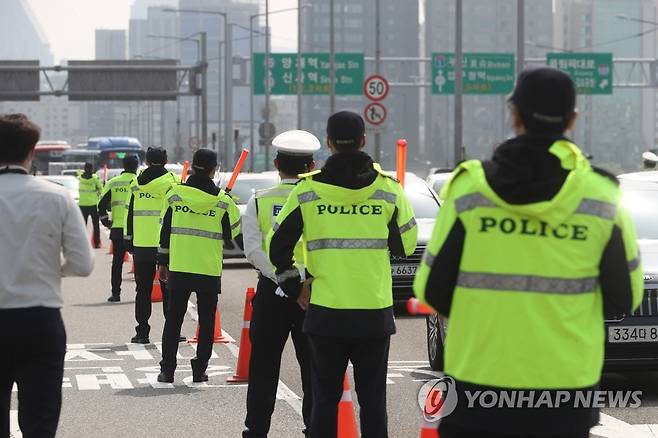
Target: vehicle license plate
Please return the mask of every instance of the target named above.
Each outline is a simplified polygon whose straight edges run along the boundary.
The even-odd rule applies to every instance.
[[[416,273],[418,266],[409,264],[404,264],[400,265],[391,265],[391,274],[393,277],[414,276]]]
[[[658,342],[658,326],[610,326],[608,329],[608,342],[613,343],[653,342]]]

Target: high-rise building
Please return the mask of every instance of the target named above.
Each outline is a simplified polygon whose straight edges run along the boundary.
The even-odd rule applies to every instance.
[[[410,169],[415,166],[419,148],[419,88],[398,86],[394,84],[417,82],[420,70],[418,61],[383,61],[380,73],[393,83],[388,96],[382,103],[387,109],[387,117],[380,129],[381,139],[381,165],[390,168],[394,163],[396,138],[408,139]],[[334,43],[336,53],[345,52],[363,53],[365,57],[375,57],[376,29],[374,17],[375,0],[334,0]],[[380,45],[382,57],[419,57],[419,20],[418,1],[380,0]],[[303,32],[302,51],[307,52],[329,52],[330,42],[330,16],[329,2],[325,0],[309,0],[303,14]],[[302,127],[312,132],[321,138],[325,137],[327,119],[330,114],[329,96],[304,96],[303,107]],[[348,109],[361,114],[369,101],[363,96],[336,96],[336,110]],[[373,132],[370,128],[366,149],[370,154],[374,152]],[[375,63],[369,60],[365,64],[365,75],[375,74]]]
[[[208,79],[208,135],[216,134],[217,142],[215,146],[220,153],[224,151],[223,138],[224,102],[223,98],[224,90],[218,86],[224,82],[224,28],[225,22],[222,16],[214,14],[180,13],[180,36],[188,36],[205,30],[207,37]],[[261,12],[262,0],[180,0],[178,6],[182,9],[223,12],[227,13],[229,23],[233,23],[231,45],[234,63],[237,59],[250,57],[249,34],[250,17]],[[248,85],[233,85],[233,128],[239,130],[241,139],[248,138],[249,104],[250,91]],[[189,65],[197,63],[199,59],[197,45],[192,42],[186,42],[180,45],[182,64]],[[264,32],[258,20],[254,20],[254,41],[256,50],[262,50],[264,38],[260,37]],[[237,66],[233,74],[237,78]],[[193,134],[190,128],[186,133]]]
[[[516,0],[464,0],[463,5],[463,52],[515,53],[517,44]],[[478,95],[468,94],[463,97],[463,145],[466,158],[485,158],[491,155],[493,148],[512,133],[507,115],[506,97],[502,95]],[[446,95],[431,95],[427,88],[425,98],[425,142],[427,159],[440,166],[449,166],[453,164],[453,97]],[[453,0],[425,0],[425,53],[429,58],[433,52],[454,52],[455,32],[455,8]],[[533,0],[525,2],[525,58],[544,58],[553,43],[553,0]],[[430,77],[430,64],[426,68],[426,76]]]
[[[633,58],[656,59],[657,43],[654,22],[658,21],[656,0],[557,0],[555,6],[555,46],[561,49],[579,52],[608,52],[613,54],[613,58]],[[578,103],[580,115],[574,137],[593,157],[594,162],[615,171],[637,168],[641,163],[641,153],[647,149],[655,147],[657,127],[656,110],[656,91],[650,88],[630,88],[614,87],[612,95],[579,96]],[[625,81],[629,67],[616,63],[614,67],[616,81]],[[638,18],[645,21],[633,21]]]
[[[95,29],[95,60],[122,60],[126,59],[126,30]]]
[[[28,4],[25,0],[2,0],[0,19],[0,41],[4,42],[0,46],[0,59],[11,60],[40,60],[41,65],[52,65],[54,61],[48,41]]]

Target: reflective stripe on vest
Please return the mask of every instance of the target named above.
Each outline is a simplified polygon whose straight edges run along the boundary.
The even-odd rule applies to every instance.
[[[524,275],[502,274],[471,272],[467,272],[461,271],[458,276],[457,285],[464,288],[493,290],[496,291],[506,291],[529,292],[552,294],[571,294],[594,293],[598,285],[598,277],[572,278],[562,278]]]
[[[388,249],[388,239],[319,239],[308,241],[306,245],[308,251],[312,251],[326,249]]]
[[[159,216],[161,212],[160,210],[136,210],[132,212],[134,216]]]
[[[190,228],[178,227],[171,227],[171,234],[185,235],[206,238],[216,240],[222,240],[222,233],[208,231]]]

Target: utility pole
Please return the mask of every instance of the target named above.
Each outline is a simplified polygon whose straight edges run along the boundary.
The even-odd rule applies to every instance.
[[[265,25],[266,29],[265,42],[265,102],[264,121],[266,125],[269,125],[270,119],[270,84],[271,86],[270,77],[270,44],[269,11],[269,0],[265,0]],[[265,138],[265,171],[269,170],[270,162],[270,145],[271,141],[269,138]]]
[[[524,29],[525,23],[524,19],[525,15],[524,0],[517,0],[517,34],[516,67],[516,71],[517,75],[524,69],[525,51],[525,33]]]
[[[297,47],[297,129],[302,130],[302,94],[303,88],[302,65],[301,66],[302,60],[302,0],[298,0],[298,19],[297,26],[298,24]]]
[[[207,148],[207,130],[208,126],[207,113],[207,96],[208,92],[207,87],[207,71],[208,67],[207,56],[207,36],[206,32],[201,32],[201,51],[202,67],[201,65],[202,83],[201,108],[201,147]]]
[[[375,73],[380,75],[381,67],[381,59],[380,36],[380,0],[375,0]],[[381,161],[381,136],[378,128],[376,128],[374,136],[374,149],[375,161],[380,164]]]
[[[165,144],[166,143],[165,138],[165,102],[163,99],[160,103],[160,144],[162,147],[166,147]]]
[[[463,58],[462,35],[462,0],[456,0],[455,19],[455,70],[454,93],[454,161],[455,167],[463,158],[463,74]]]
[[[335,72],[335,41],[334,26],[335,28],[334,17],[335,13],[334,8],[334,0],[329,0],[330,16],[329,24],[330,28],[330,33],[329,42],[330,46],[329,50],[329,54],[330,96],[330,114],[335,113],[335,79],[336,81]]]
[[[253,72],[255,67],[254,58],[254,40],[253,35],[254,31],[253,27],[253,23],[255,16],[251,16],[249,25],[250,31],[250,59],[252,75],[250,81],[250,94],[249,109],[250,121],[249,125],[250,137],[250,152],[249,156],[250,166],[250,171],[254,173],[254,156],[257,149],[255,145],[254,126],[254,115],[253,111],[254,103],[254,76]]]
[[[224,51],[225,56],[224,62],[225,70],[224,74],[225,86],[225,103],[224,118],[225,124],[224,128],[225,148],[225,162],[228,170],[232,161],[233,129],[232,113],[233,109],[232,100],[233,89],[232,78],[232,46],[231,42],[232,34],[232,25],[228,21],[228,16],[225,16]]]

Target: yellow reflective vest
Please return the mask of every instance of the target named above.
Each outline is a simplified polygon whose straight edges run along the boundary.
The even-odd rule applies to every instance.
[[[240,234],[240,213],[233,199],[223,191],[216,195],[212,195],[196,188],[184,185],[177,185],[168,192],[166,199],[166,205],[172,211],[169,247],[169,271],[176,272],[198,274],[217,277],[221,276],[223,260],[223,240],[222,219],[228,213],[230,226],[231,240]]]
[[[97,206],[102,189],[102,184],[97,174],[93,173],[90,178],[85,178],[83,173],[79,172],[77,177],[79,184],[79,199],[78,204],[81,206]]]
[[[553,144],[549,150],[560,159],[562,167],[570,172],[560,191],[549,201],[520,205],[507,204],[489,187],[480,161],[469,161],[461,164],[442,192],[443,204],[414,284],[415,295],[423,301],[433,261],[458,218],[464,226],[465,234],[458,278],[452,299],[444,355],[444,372],[460,381],[491,387],[518,388],[572,389],[589,387],[598,383],[603,365],[605,340],[602,295],[598,282],[600,261],[615,224],[622,230],[632,283],[634,308],[639,304],[643,293],[643,281],[634,226],[628,214],[620,204],[620,189],[613,181],[593,171],[588,161],[575,144],[562,140]]]
[[[399,183],[384,173],[376,163],[374,167],[379,173],[374,182],[368,186],[354,190],[316,181],[311,177],[319,171],[299,176],[304,178],[296,185],[278,216],[273,231],[282,223],[289,214],[299,208],[304,222],[302,237],[304,243],[306,268],[314,278],[310,304],[336,310],[377,310],[393,306],[390,260],[388,245],[389,225],[397,208],[397,222],[405,252],[408,256],[415,250],[417,238],[417,228],[412,209]],[[295,268],[277,275],[277,279],[280,284],[292,276],[298,275]],[[267,239],[272,239],[272,231]]]
[[[129,200],[131,193],[131,185],[136,176],[134,173],[128,172],[123,172],[123,173],[109,180],[105,185],[100,198],[103,199],[107,192],[110,192],[110,202],[112,224],[112,228],[123,228],[123,224],[125,223]]]
[[[133,224],[132,237],[134,247],[155,248],[159,247],[160,231],[160,218],[165,202],[165,194],[174,186],[180,183],[178,176],[168,171],[167,173],[143,185],[139,184],[138,179],[134,179],[131,183],[130,187],[133,198],[134,196],[133,205],[132,220]],[[124,226],[124,236],[130,237],[127,231],[127,217]]]

